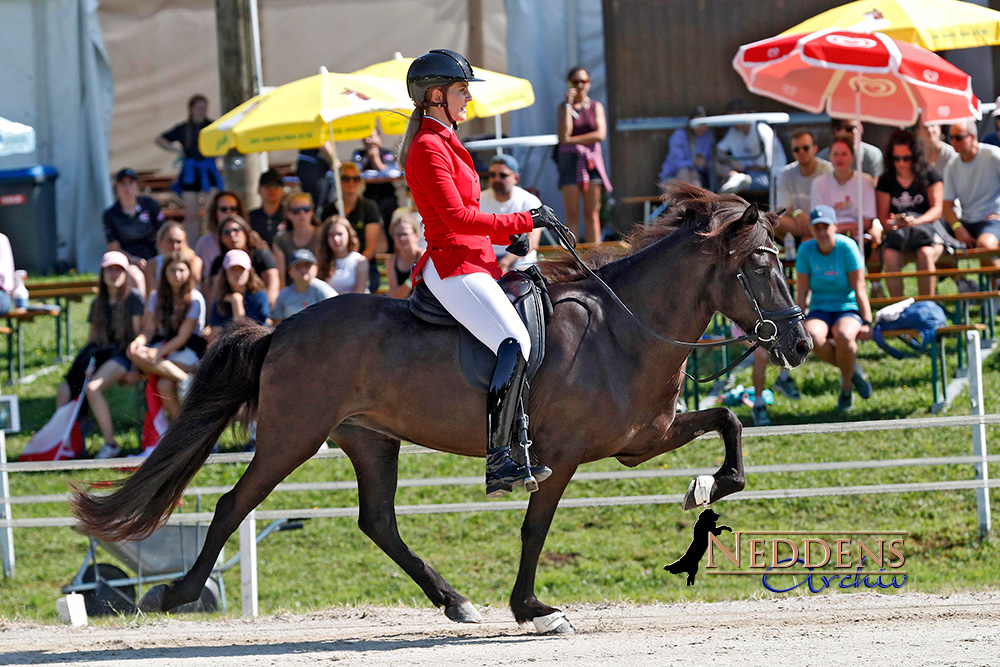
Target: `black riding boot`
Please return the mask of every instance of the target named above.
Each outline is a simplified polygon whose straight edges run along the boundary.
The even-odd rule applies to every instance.
[[[545,466],[520,465],[510,458],[510,448],[511,436],[520,403],[520,395],[524,386],[527,363],[522,354],[518,342],[512,337],[502,342],[498,350],[495,371],[488,391],[487,408],[488,445],[486,463],[486,491],[488,497],[498,497],[510,492],[516,486],[527,485],[530,491],[537,490],[537,483],[551,476],[551,470]]]

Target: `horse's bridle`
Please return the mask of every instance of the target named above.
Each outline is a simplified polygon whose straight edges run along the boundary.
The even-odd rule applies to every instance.
[[[561,223],[550,228],[555,234],[560,246],[571,254],[586,275],[595,279],[614,301],[650,336],[672,345],[689,348],[717,347],[736,343],[749,342],[750,346],[737,360],[718,372],[705,378],[696,378],[684,371],[686,376],[698,382],[710,382],[727,373],[738,365],[749,356],[762,344],[769,352],[777,341],[790,333],[796,324],[804,319],[801,308],[797,305],[777,311],[769,311],[761,308],[754,292],[745,275],[745,267],[741,266],[737,277],[746,296],[756,316],[756,321],[752,331],[736,337],[706,342],[689,342],[676,340],[659,334],[648,327],[627,307],[607,284],[588,266],[584,263],[575,250],[577,240],[575,234],[567,227]],[[779,252],[773,245],[758,246],[755,250],[773,254],[777,259]]]

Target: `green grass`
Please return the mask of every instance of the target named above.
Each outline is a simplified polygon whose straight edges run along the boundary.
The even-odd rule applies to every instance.
[[[682,577],[669,575],[661,569],[685,551],[696,515],[672,505],[561,510],[555,517],[539,566],[536,591],[541,600],[552,605],[588,601],[701,601],[767,596],[758,578],[699,576],[697,586],[686,587]],[[904,553],[910,578],[903,590],[940,593],[995,588],[1000,574],[998,540],[979,541],[973,490],[811,499],[723,502],[716,507],[725,523],[738,530],[907,530]],[[308,521],[302,531],[277,533],[258,547],[261,612],[314,610],[342,604],[430,605],[415,584],[357,529],[354,519],[324,519]],[[505,605],[518,568],[520,512],[490,513],[399,517],[400,531],[408,545],[476,604]],[[837,370],[812,360],[793,372],[804,397],[795,403],[779,395],[770,411],[774,424],[928,417],[930,365],[926,358],[892,361],[867,342],[860,358],[877,392],[870,401],[856,400],[853,413],[836,415]],[[746,439],[745,454],[748,465],[971,454],[971,438],[967,427],[854,434]],[[0,618],[55,622],[55,599],[83,561],[88,542],[72,529],[14,529],[18,572],[13,580],[0,580]],[[971,466],[928,467],[750,476],[749,489],[896,483],[971,478]],[[62,370],[15,389],[21,400],[23,434],[7,437],[8,451],[14,457],[51,414]],[[566,497],[683,493],[688,478],[571,483]],[[400,477],[481,476],[483,461],[443,455],[420,455],[401,458]],[[647,469],[719,465],[723,451],[718,440],[701,440],[640,466]],[[263,510],[357,505],[356,492],[275,493],[262,504]],[[110,396],[124,445],[136,447],[141,404],[135,388],[116,388]],[[400,488],[397,504],[483,501],[482,487]],[[10,477],[13,495],[61,493],[67,490],[65,473],[15,473]],[[51,321],[28,325],[28,373],[53,362],[54,350]],[[345,459],[308,462],[287,479],[292,482],[350,480],[354,473]],[[200,470],[192,485],[234,484],[245,465],[212,465]],[[1000,400],[1000,354],[986,361],[985,388],[987,412]],[[67,516],[64,504],[14,505],[15,517]],[[226,575],[230,615],[239,614],[239,568]],[[86,304],[73,304],[76,346],[84,341]],[[74,479],[95,480],[115,475],[107,470],[73,473]],[[585,466],[585,470],[621,470],[617,461],[607,460]],[[957,399],[949,414],[968,414],[967,394]],[[239,437],[229,433],[222,449],[237,450]],[[735,408],[745,425],[750,423],[749,408]],[[736,381],[750,386],[749,370],[741,372]],[[239,550],[235,536],[226,547],[228,556]],[[1000,504],[994,491],[991,510],[1000,517]],[[1000,428],[987,428],[988,440],[995,442]],[[96,452],[100,438],[92,435],[88,449]],[[194,511],[194,498],[186,498],[183,511]],[[218,497],[205,496],[204,508],[212,508]],[[769,386],[778,370],[769,368]]]

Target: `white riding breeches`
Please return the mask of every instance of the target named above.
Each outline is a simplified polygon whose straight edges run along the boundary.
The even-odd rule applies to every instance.
[[[527,329],[501,287],[489,274],[479,272],[470,274],[440,278],[430,258],[422,270],[423,278],[429,289],[454,318],[492,351],[496,353],[503,341],[508,338],[516,339],[526,360],[530,357],[531,345]]]

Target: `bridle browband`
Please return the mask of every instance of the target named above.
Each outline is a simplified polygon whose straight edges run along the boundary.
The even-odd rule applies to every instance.
[[[675,346],[695,349],[699,348],[716,347],[737,343],[747,342],[751,343],[747,350],[735,361],[720,371],[705,378],[696,378],[684,371],[687,377],[697,382],[710,382],[734,369],[755,351],[762,343],[772,345],[791,331],[796,324],[805,318],[798,305],[776,311],[762,310],[741,266],[737,278],[757,318],[753,331],[740,336],[706,342],[693,342],[681,341],[659,334],[648,327],[627,307],[607,284],[580,258],[575,249],[577,242],[575,234],[563,223],[551,228],[557,238],[560,246],[571,254],[587,276],[595,279],[607,294],[651,337]],[[778,251],[773,245],[757,246],[754,251],[766,252],[778,257]],[[778,322],[785,323],[784,329],[779,327]],[[765,327],[771,328],[769,333]]]

